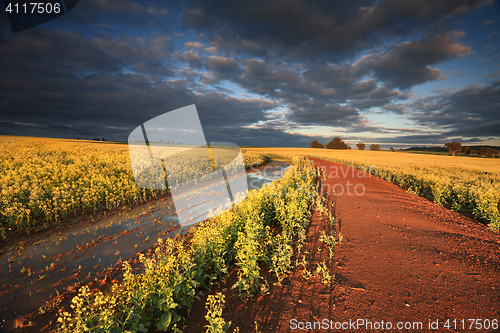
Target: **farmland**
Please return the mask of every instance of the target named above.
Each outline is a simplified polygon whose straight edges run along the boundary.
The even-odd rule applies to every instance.
[[[58,318],[61,332],[88,331],[113,332],[116,327],[134,331],[153,327],[159,330],[178,330],[182,310],[189,308],[194,300],[196,288],[201,286],[210,289],[215,278],[225,276],[234,264],[238,269],[238,281],[233,287],[242,296],[252,296],[265,288],[267,281],[261,277],[259,262],[265,261],[277,280],[281,281],[292,267],[292,254],[300,252],[305,240],[306,227],[310,217],[309,207],[314,203],[321,206],[323,201],[314,195],[315,183],[319,174],[310,162],[296,158],[293,163],[295,167],[286,172],[279,184],[272,184],[258,191],[254,190],[245,201],[235,209],[216,216],[193,230],[188,243],[185,239],[164,241],[160,239],[154,255],[148,258],[141,256],[139,260],[145,267],[144,273],[132,274],[128,261],[124,263],[124,280],[122,284],[115,284],[110,293],[93,293],[84,285],[77,296],[72,299],[71,312],[64,311]]]
[[[102,210],[112,211],[124,206],[146,202],[167,195],[167,190],[153,190],[141,188],[134,182],[127,145],[79,140],[68,140],[2,136],[0,142],[0,239],[4,239],[12,232],[24,234],[31,233],[39,229],[49,228],[59,224],[62,219],[84,213]],[[264,157],[253,153],[249,153],[243,156],[246,168],[253,164],[260,165],[267,161]]]
[[[393,251],[400,258],[411,257],[412,261],[425,262],[429,258],[444,266],[464,251],[470,251],[485,264],[472,273],[494,276],[498,254],[493,245],[481,244],[480,238],[496,245],[493,233],[474,227],[458,244],[453,240],[465,231],[441,226],[442,219],[466,221],[445,209],[413,195],[417,194],[455,211],[468,213],[485,222],[494,230],[499,228],[500,163],[495,159],[484,159],[384,152],[285,148],[243,148],[243,157],[247,168],[252,164],[262,164],[272,159],[285,159],[293,164],[280,181],[252,191],[246,199],[235,207],[186,230],[187,237],[168,236],[140,242],[138,236],[148,229],[140,225],[151,218],[155,232],[168,226],[159,219],[175,220],[175,211],[168,218],[155,211],[126,216],[133,229],[110,238],[97,228],[81,234],[86,243],[76,248],[77,256],[55,243],[52,257],[43,255],[45,269],[27,268],[10,264],[0,271],[5,282],[22,274],[12,285],[4,282],[5,295],[15,289],[20,296],[28,289],[39,295],[51,292],[58,283],[43,280],[45,275],[65,275],[72,284],[58,287],[68,291],[20,323],[29,330],[30,320],[41,321],[37,316],[51,316],[49,327],[62,332],[99,331],[178,331],[203,332],[207,320],[213,331],[220,330],[236,317],[227,313],[228,308],[255,299],[268,305],[254,303],[255,318],[270,304],[286,304],[297,300],[283,292],[289,288],[301,295],[307,289],[311,304],[326,294],[356,304],[356,298],[346,298],[352,290],[366,290],[362,283],[352,282],[346,290],[346,274],[342,260],[348,254],[348,265],[359,268],[354,274],[403,298],[385,283],[390,277],[379,278],[386,271],[399,276],[402,291],[411,289],[415,298],[426,299],[430,281],[420,289],[397,268],[393,267]],[[66,218],[104,209],[110,211],[148,201],[162,203],[167,191],[142,189],[135,185],[127,145],[97,142],[7,137],[1,143],[2,228],[4,237],[13,232],[30,233],[39,228],[55,226]],[[367,186],[367,195],[354,198],[333,193],[318,194],[320,184],[334,185],[350,177],[352,166],[389,181],[383,183],[377,177],[357,179]],[[114,241],[107,249],[110,258],[117,259],[121,250],[125,260],[113,261],[117,278],[111,277],[101,265],[107,238]],[[419,277],[431,281],[438,268],[419,266]],[[434,215],[415,215],[415,210],[405,208],[408,202],[416,202]],[[81,260],[87,247],[93,249],[86,260],[98,262],[91,273]],[[407,235],[418,238],[423,251],[416,256]],[[278,323],[260,319],[273,329],[296,310],[288,309]],[[469,271],[476,261],[454,267],[448,272]],[[389,308],[393,301],[376,293],[372,298]],[[443,259],[443,253],[429,255],[429,249],[437,247],[451,255]],[[460,284],[445,285],[448,293],[466,288]],[[344,223],[342,234],[333,212],[335,208]],[[356,306],[362,311],[371,311],[364,305],[372,303],[361,300]],[[243,319],[229,330],[247,327]],[[477,303],[486,306],[496,301],[489,298]],[[362,275],[365,263],[370,265],[370,274]],[[417,234],[408,233],[409,227],[420,228]],[[328,160],[345,165],[341,171]],[[316,165],[302,157],[317,157]],[[200,329],[196,324],[200,315],[204,323]],[[377,246],[377,256],[366,249]],[[469,287],[466,298],[475,301]],[[278,295],[275,299],[265,298],[267,294]],[[436,306],[436,314],[447,309]],[[318,312],[325,308],[320,301]],[[212,154],[223,155],[214,148]],[[344,257],[338,257],[339,246]],[[373,221],[385,221],[375,226]],[[406,275],[413,273],[413,265]],[[347,238],[347,245],[340,240]]]
[[[431,155],[423,155],[407,153],[396,153],[381,151],[333,150],[322,149],[280,148],[249,148],[245,151],[263,154],[278,154],[294,156],[309,156],[337,162],[346,165],[352,165],[361,170],[369,170],[381,178],[399,185],[411,192],[422,196],[439,204],[450,208],[455,211],[473,214],[475,218],[482,220],[488,224],[492,230],[500,230],[500,159],[487,159]]]

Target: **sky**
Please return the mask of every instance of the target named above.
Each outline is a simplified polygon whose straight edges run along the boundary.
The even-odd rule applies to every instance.
[[[242,146],[308,147],[313,139],[325,144],[337,136],[355,148],[355,143],[380,144],[383,148],[440,145],[454,140],[467,145],[500,145],[500,2],[488,0],[426,0],[334,1],[272,0],[238,1],[195,0],[181,1],[83,0],[65,15],[31,29],[13,33],[6,12],[0,11],[0,135],[14,135],[84,139],[103,138],[114,141],[126,141],[133,129],[151,119],[172,110],[195,104],[207,142],[230,142]]]

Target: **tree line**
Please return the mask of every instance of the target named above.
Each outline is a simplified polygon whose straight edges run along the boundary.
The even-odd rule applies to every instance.
[[[462,152],[466,155],[477,153],[479,155],[483,158],[486,156],[490,156],[493,158],[496,156],[500,157],[500,152],[498,149],[494,149],[490,147],[480,147],[479,149],[475,150],[467,146],[462,146],[462,144],[458,142],[449,142],[444,145],[444,147],[453,155],[451,156],[456,156],[457,154]]]
[[[500,157],[500,152],[498,149],[494,149],[490,147],[482,147],[476,150],[466,146],[462,146],[462,144],[458,142],[449,142],[444,145],[445,150],[446,149],[454,156],[462,152],[466,155],[478,153],[483,159],[486,156],[490,156],[494,158],[496,156]],[[341,138],[335,136],[331,141],[324,145],[315,140],[311,142],[310,148],[331,149],[351,149],[351,146],[347,145]],[[369,146],[371,151],[380,151],[381,149],[380,144],[373,144]],[[365,150],[366,146],[363,142],[356,144],[358,150]],[[390,147],[391,152],[396,152],[396,149],[394,147]]]
[[[351,146],[347,145],[341,138],[337,137],[335,137],[329,142],[325,145],[322,144],[315,140],[311,142],[310,148],[331,149],[352,149]],[[370,146],[370,150],[374,151],[378,151],[382,148],[377,144],[373,144]],[[359,143],[355,146],[357,146],[358,150],[364,150],[366,146],[364,143]],[[392,147],[391,150],[396,151]]]

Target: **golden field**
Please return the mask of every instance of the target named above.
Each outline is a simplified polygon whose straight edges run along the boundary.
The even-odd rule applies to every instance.
[[[167,191],[142,189],[136,185],[132,172],[127,145],[108,142],[21,137],[0,136],[0,238],[5,238],[10,231],[27,232],[59,223],[62,218],[101,209],[114,210],[127,205],[141,203],[165,195]],[[382,178],[399,184],[410,191],[424,196],[442,205],[450,205],[453,210],[473,213],[476,218],[486,221],[492,229],[500,229],[500,160],[423,154],[397,153],[382,151],[334,150],[303,148],[245,148],[243,156],[246,168],[252,163],[261,164],[267,160],[262,156],[312,156],[362,168],[370,167]]]
[[[134,180],[130,162],[128,145],[108,142],[43,138],[0,136],[0,239],[6,237],[9,232],[31,232],[39,228],[57,224],[62,218],[101,209],[114,210],[125,205],[140,203],[166,195],[166,190],[149,190],[138,187]],[[252,163],[263,164],[267,159],[251,152],[243,155],[246,168]]]

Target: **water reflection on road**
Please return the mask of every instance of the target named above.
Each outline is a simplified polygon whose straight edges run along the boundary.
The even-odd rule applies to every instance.
[[[70,232],[58,232],[36,243],[22,246],[0,257],[0,323],[4,321],[4,329],[8,329],[13,320],[20,315],[25,315],[35,311],[52,296],[64,293],[68,286],[85,279],[115,264],[118,260],[131,258],[135,254],[151,247],[160,235],[164,239],[179,233],[177,218],[174,205],[171,198],[165,198],[107,216],[101,217],[99,221],[93,222],[91,226]],[[281,178],[289,164],[273,161],[263,168],[247,174],[248,190],[257,189]]]

